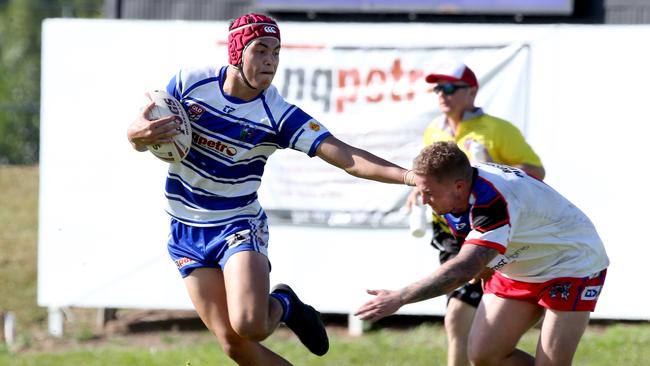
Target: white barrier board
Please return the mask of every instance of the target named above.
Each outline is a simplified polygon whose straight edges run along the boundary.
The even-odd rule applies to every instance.
[[[481,81],[478,103],[491,114],[511,120],[521,128],[546,165],[548,182],[584,210],[598,227],[612,262],[595,317],[618,319],[650,319],[648,294],[633,287],[650,251],[640,232],[647,202],[640,164],[645,148],[642,139],[650,132],[646,118],[636,110],[646,104],[645,85],[650,85],[650,74],[641,72],[650,62],[650,56],[628,44],[643,44],[650,36],[650,27],[387,24],[354,24],[282,23],[283,45],[321,45],[320,53],[301,47],[284,49],[276,86],[345,141],[356,144],[407,167],[419,148],[424,127],[437,112],[435,97],[426,93],[418,78],[439,59],[452,56],[462,58],[475,69]],[[166,165],[147,153],[134,153],[126,139],[126,128],[142,103],[144,90],[162,87],[181,65],[225,64],[225,22],[167,22],[64,19],[45,21],[43,32],[38,303],[46,306],[188,309],[192,308],[174,264],[169,259],[165,248],[169,219],[163,211],[163,189]],[[349,313],[366,300],[365,288],[397,288],[427,275],[437,266],[437,253],[423,240],[412,239],[398,217],[386,229],[271,225],[270,257],[273,265],[272,282],[286,281],[323,312]],[[307,209],[327,203],[330,210],[342,210],[349,204],[389,212],[397,216],[407,188],[355,180],[315,159],[307,159],[295,153],[280,150],[270,161],[260,196],[265,207]],[[444,297],[402,308],[401,313],[435,315],[444,313]],[[340,187],[348,187],[354,201],[343,196],[323,203],[313,191],[347,192]],[[361,88],[347,85],[342,72],[351,69],[359,70]],[[307,79],[299,85],[284,72],[303,68]],[[309,174],[283,174],[287,168],[303,163],[311,169]],[[291,179],[298,191],[277,190],[282,179]],[[315,190],[312,182],[300,182],[316,174],[324,183]],[[299,192],[305,200],[284,200]],[[638,139],[618,135],[631,130]],[[402,116],[384,120],[388,112]],[[343,118],[359,119],[356,125]],[[381,94],[382,102],[372,102]]]

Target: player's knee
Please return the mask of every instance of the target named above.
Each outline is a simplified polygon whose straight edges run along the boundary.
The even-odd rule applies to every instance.
[[[233,321],[231,319],[231,324],[234,330],[240,337],[250,341],[259,342],[267,338],[269,334],[269,332],[265,322],[254,318],[248,317],[243,317]]]
[[[444,324],[448,337],[458,338],[459,341],[467,342],[468,336],[474,315],[474,309],[468,306],[470,305],[450,303],[454,306],[449,306],[444,319]]]
[[[244,360],[248,352],[247,347],[247,341],[243,339],[236,334],[232,333],[234,334],[218,336],[219,342],[224,352],[228,357],[237,362],[240,360]]]
[[[447,312],[447,314],[445,314],[444,321],[444,325],[448,336],[455,336],[459,333],[459,329],[461,328],[459,321],[459,318],[455,312]]]
[[[467,349],[467,354],[470,361],[473,364],[471,365],[480,366],[498,365],[502,364],[502,360],[498,359],[495,354],[491,353],[489,347],[482,347],[475,345],[470,342]]]

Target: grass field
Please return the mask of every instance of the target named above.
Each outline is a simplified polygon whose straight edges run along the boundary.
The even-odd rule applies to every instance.
[[[46,337],[46,311],[36,305],[36,274],[38,167],[0,166],[0,273],[0,312],[14,311],[18,318],[18,351],[10,351],[6,346],[0,346],[0,366],[89,366],[112,365],[129,366],[142,365],[185,366],[216,365],[232,365],[216,345],[214,338],[205,331],[169,331],[150,333],[106,335],[92,328],[92,316],[78,316],[66,322],[66,333],[62,340]],[[282,329],[264,343],[297,365],[410,365],[444,365],[446,353],[444,331],[438,322],[425,322],[408,328],[383,326],[375,327],[361,337],[349,337],[341,327],[330,327],[331,344],[330,353],[321,358],[310,355],[292,334]],[[574,364],[588,366],[611,365],[650,366],[650,323],[630,323],[589,326],[577,353]],[[531,330],[522,340],[520,347],[530,352],[534,349],[539,330]],[[75,309],[76,314],[92,314],[92,310]]]
[[[46,312],[36,306],[37,215],[38,203],[38,167],[0,166],[0,228],[0,280],[0,311],[15,311],[20,324],[32,324],[43,320]]]
[[[89,341],[74,342],[63,350],[45,352],[26,351],[11,355],[6,350],[0,352],[0,365],[23,366],[148,366],[152,365],[169,366],[185,366],[189,360],[190,366],[211,365],[233,365],[220,350],[210,335],[206,331],[199,334],[176,332],[164,332],[153,336],[159,339],[152,345],[134,341],[127,337],[105,339],[97,345]],[[370,332],[361,337],[349,337],[341,330],[330,332],[331,344],[330,352],[322,358],[311,355],[298,342],[295,337],[284,331],[276,332],[265,344],[297,365],[318,366],[332,365],[343,366],[363,365],[382,366],[426,366],[445,365],[445,345],[443,330],[439,324],[426,324],[406,329],[382,329]],[[606,366],[620,365],[639,366],[650,365],[650,325],[619,325],[604,327],[591,327],[580,345],[573,365],[596,366]],[[523,338],[520,347],[530,352],[534,349],[538,331],[531,331]]]

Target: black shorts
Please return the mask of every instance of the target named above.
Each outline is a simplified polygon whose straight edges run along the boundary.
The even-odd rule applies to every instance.
[[[431,243],[433,247],[440,251],[439,258],[441,265],[457,255],[463,242],[438,225],[444,225],[434,221],[433,226],[433,237]],[[478,282],[473,284],[468,283],[453,291],[447,295],[448,301],[452,298],[455,298],[476,308],[479,304],[483,294],[482,284]]]
[[[467,283],[461,287],[453,291],[447,295],[447,303],[451,298],[455,298],[473,307],[477,308],[481,300],[483,293],[482,283],[478,282],[476,283]]]

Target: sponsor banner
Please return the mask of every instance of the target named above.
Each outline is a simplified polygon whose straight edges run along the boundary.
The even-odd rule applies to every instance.
[[[527,87],[524,76],[528,67],[528,48],[522,45],[456,48],[446,49],[411,46],[398,48],[356,47],[312,47],[305,45],[299,47],[285,47],[282,52],[280,69],[274,81],[275,86],[291,102],[296,104],[324,125],[339,139],[404,167],[410,167],[413,159],[423,146],[423,133],[429,122],[439,114],[437,95],[431,92],[431,85],[424,82],[424,76],[441,64],[453,59],[464,60],[477,72],[481,86],[477,103],[491,114],[493,108],[503,111],[502,105],[508,105],[507,114],[497,114],[522,127],[526,118],[523,106],[527,103]],[[325,163],[312,161],[303,154],[282,151],[269,160],[260,194],[261,201],[272,216],[274,210],[289,211],[293,222],[335,224],[405,224],[405,216],[398,211],[403,205],[410,188],[402,185],[390,185],[359,179]]]

